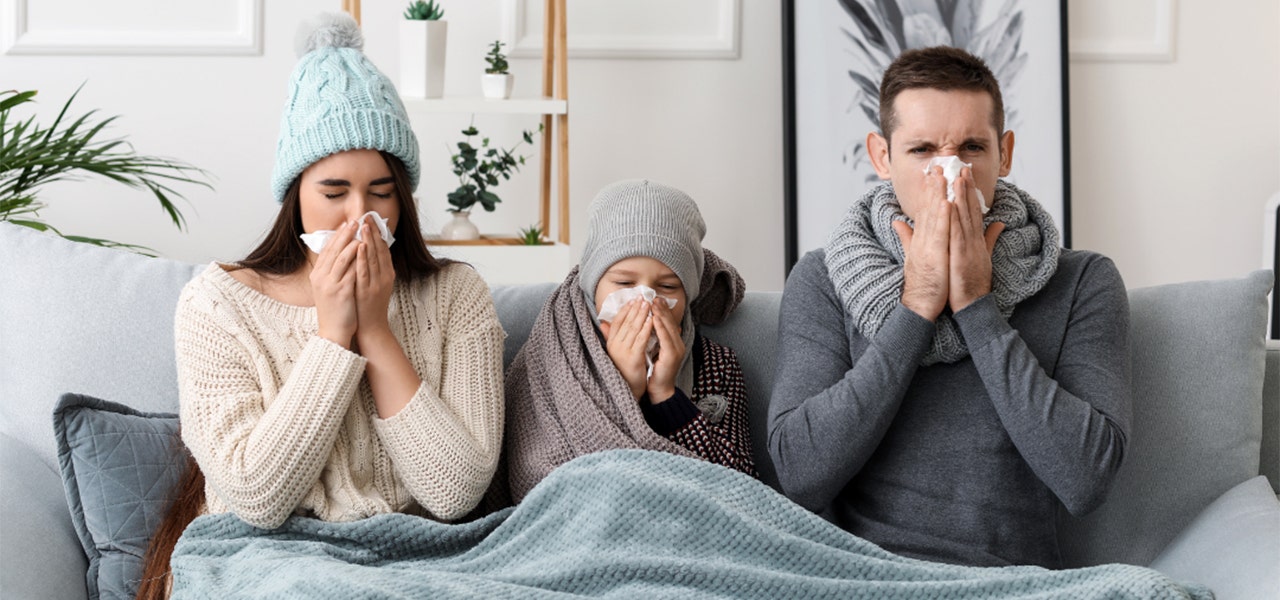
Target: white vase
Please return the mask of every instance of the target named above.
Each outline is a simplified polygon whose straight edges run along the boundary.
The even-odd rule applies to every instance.
[[[399,92],[406,97],[429,98],[439,98],[443,96],[447,38],[447,22],[442,20],[429,21],[417,20],[402,20],[399,33],[400,55],[400,73]]]
[[[448,240],[474,240],[479,239],[480,235],[477,227],[469,218],[469,211],[450,211],[453,217],[449,222],[445,224],[441,231],[441,238]]]
[[[481,82],[483,94],[486,99],[506,99],[510,97],[513,87],[514,77],[510,74],[497,74],[483,73]]]

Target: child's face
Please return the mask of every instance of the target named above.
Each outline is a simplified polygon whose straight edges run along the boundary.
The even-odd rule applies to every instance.
[[[600,310],[606,297],[618,290],[643,285],[654,289],[658,296],[674,299],[678,302],[671,310],[676,315],[682,315],[686,308],[687,297],[681,281],[677,275],[662,262],[651,257],[638,256],[621,260],[609,267],[599,281],[594,294],[596,310]]]

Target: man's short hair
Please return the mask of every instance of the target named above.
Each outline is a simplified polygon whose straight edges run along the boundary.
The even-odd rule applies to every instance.
[[[992,122],[998,134],[1002,134],[1004,129],[1004,109],[999,83],[983,60],[961,49],[945,46],[906,50],[893,61],[882,76],[880,88],[880,126],[882,135],[889,140],[898,123],[894,103],[901,92],[911,89],[921,89],[981,91],[987,92],[993,100]]]

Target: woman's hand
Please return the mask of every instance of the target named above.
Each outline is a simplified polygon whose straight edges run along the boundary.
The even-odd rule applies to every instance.
[[[349,349],[358,326],[356,298],[356,270],[353,264],[357,257],[361,243],[354,239],[356,224],[348,223],[337,231],[319,254],[309,276],[319,324],[318,335]]]
[[[358,243],[358,250],[354,261],[355,301],[358,327],[355,332],[358,344],[363,348],[373,335],[389,333],[388,310],[394,284],[395,272],[388,246],[374,226],[362,220],[359,224],[363,241]]]
[[[681,337],[680,318],[674,310],[668,307],[665,301],[659,299],[653,303],[653,328],[659,341],[659,353],[654,363],[653,372],[647,383],[647,390],[651,403],[658,404],[671,398],[675,393],[675,380],[683,364],[687,350]]]
[[[606,340],[606,349],[611,359],[628,385],[634,397],[638,400],[642,397],[646,389],[647,368],[645,347],[653,329],[649,303],[637,298],[625,304],[611,322],[604,322],[599,325]]]

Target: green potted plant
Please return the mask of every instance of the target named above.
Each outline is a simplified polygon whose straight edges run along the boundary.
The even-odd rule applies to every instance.
[[[543,233],[539,224],[533,224],[526,228],[519,229],[519,237],[522,245],[543,245],[546,243],[543,238]]]
[[[492,190],[505,180],[509,180],[525,163],[527,157],[515,155],[516,151],[523,142],[532,145],[534,135],[543,132],[541,123],[535,131],[522,131],[522,140],[506,150],[492,145],[489,137],[483,137],[479,146],[472,144],[472,139],[480,133],[473,123],[461,132],[466,138],[457,144],[458,152],[451,155],[453,173],[459,177],[459,187],[447,195],[453,219],[442,228],[441,237],[448,240],[470,240],[479,238],[478,228],[469,219],[470,210],[478,204],[490,213],[502,199]]]
[[[506,55],[502,53],[501,49],[504,44],[500,41],[494,41],[491,45],[485,60],[488,64],[482,77],[482,86],[483,94],[486,99],[506,99],[510,97],[513,87],[514,77],[508,72],[509,67]]]
[[[444,9],[433,0],[413,0],[406,9],[399,31],[401,75],[399,83],[399,92],[406,97],[429,98],[439,98],[443,97],[445,61],[447,45],[447,21],[443,20]]]
[[[95,120],[95,109],[71,120],[66,114],[80,89],[76,89],[49,127],[36,124],[34,115],[24,121],[12,118],[13,109],[34,99],[37,91],[0,91],[0,220],[42,231],[48,231],[74,241],[107,247],[122,248],[149,255],[154,253],[146,247],[96,238],[66,234],[39,218],[38,212],[47,206],[36,195],[40,186],[57,181],[79,180],[87,175],[97,175],[130,187],[149,191],[157,200],[174,225],[181,230],[185,228],[185,220],[173,199],[184,199],[182,194],[169,186],[173,183],[190,183],[212,189],[204,171],[181,161],[138,154],[123,137],[102,139],[102,133],[117,117]]]

